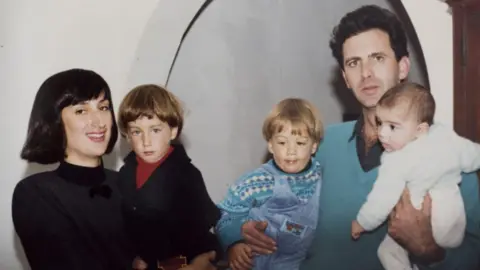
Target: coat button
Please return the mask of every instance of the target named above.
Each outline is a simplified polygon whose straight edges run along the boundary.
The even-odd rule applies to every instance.
[[[135,212],[136,208],[134,205],[132,208]]]

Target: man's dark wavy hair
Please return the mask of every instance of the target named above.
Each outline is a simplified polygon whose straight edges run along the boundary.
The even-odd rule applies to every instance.
[[[395,14],[388,10],[375,5],[366,5],[348,13],[342,18],[337,26],[333,30],[329,44],[333,55],[342,69],[344,68],[343,47],[344,42],[349,38],[356,35],[370,30],[377,29],[381,30],[388,34],[391,46],[395,54],[397,61],[399,61],[402,57],[409,56],[406,33],[402,24]]]

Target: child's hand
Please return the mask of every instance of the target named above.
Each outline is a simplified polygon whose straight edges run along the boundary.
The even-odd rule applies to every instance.
[[[253,266],[253,262],[252,258],[253,258],[252,250],[249,245],[248,245],[244,243],[238,243],[229,248],[228,253],[228,258],[229,264],[232,270],[247,270],[252,268]]]
[[[135,270],[143,270],[147,269],[148,266],[146,262],[141,259],[141,258],[137,256],[132,263],[132,268]]]
[[[352,221],[352,225],[351,234],[353,239],[357,240],[364,231],[365,231],[363,227],[355,220],[356,221]]]
[[[214,270],[216,269],[214,265],[211,262],[215,259],[216,255],[215,251],[209,251],[211,252],[204,253],[199,255],[192,260],[190,264],[184,267],[179,269],[180,270]]]

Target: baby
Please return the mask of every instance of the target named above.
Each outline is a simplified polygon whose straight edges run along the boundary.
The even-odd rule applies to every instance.
[[[352,222],[352,238],[357,239],[363,231],[371,231],[383,223],[399,200],[406,186],[409,190],[412,204],[416,209],[421,209],[424,197],[428,192],[432,198],[431,220],[433,236],[438,245],[445,248],[451,248],[459,246],[463,240],[466,223],[465,209],[459,187],[462,172],[466,173],[475,171],[480,168],[480,145],[459,136],[452,130],[439,124],[433,124],[435,109],[435,101],[430,92],[421,85],[406,82],[398,85],[387,91],[378,103],[376,109],[378,132],[378,137],[385,150],[381,162],[377,179],[366,201],[359,211],[356,220]],[[387,235],[378,250],[379,258],[385,269],[389,270],[406,269],[412,269],[408,256],[408,252]]]

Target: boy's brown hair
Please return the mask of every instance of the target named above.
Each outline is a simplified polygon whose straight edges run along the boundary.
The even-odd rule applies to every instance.
[[[287,98],[278,103],[268,115],[264,122],[262,131],[265,140],[269,142],[276,133],[282,132],[286,125],[291,124],[292,126],[292,134],[297,135],[307,136],[314,140],[315,143],[319,143],[323,137],[323,124],[320,118],[320,115],[316,107],[311,103],[303,99],[297,98]],[[308,134],[301,134],[306,131]]]
[[[180,136],[183,127],[184,117],[183,119],[184,110],[178,98],[165,88],[154,84],[146,84],[135,87],[127,94],[122,101],[119,108],[119,126],[122,136],[126,136],[128,129],[128,123],[135,121],[140,117],[144,117],[152,118],[156,116],[162,121],[167,123],[172,128],[178,128],[177,138]]]
[[[420,123],[426,123],[429,125],[433,125],[436,104],[431,92],[423,86],[419,84],[411,82],[403,82],[398,84],[385,92],[385,93],[376,105],[381,107],[390,108],[403,104],[408,105],[408,113],[414,113],[419,124]]]

